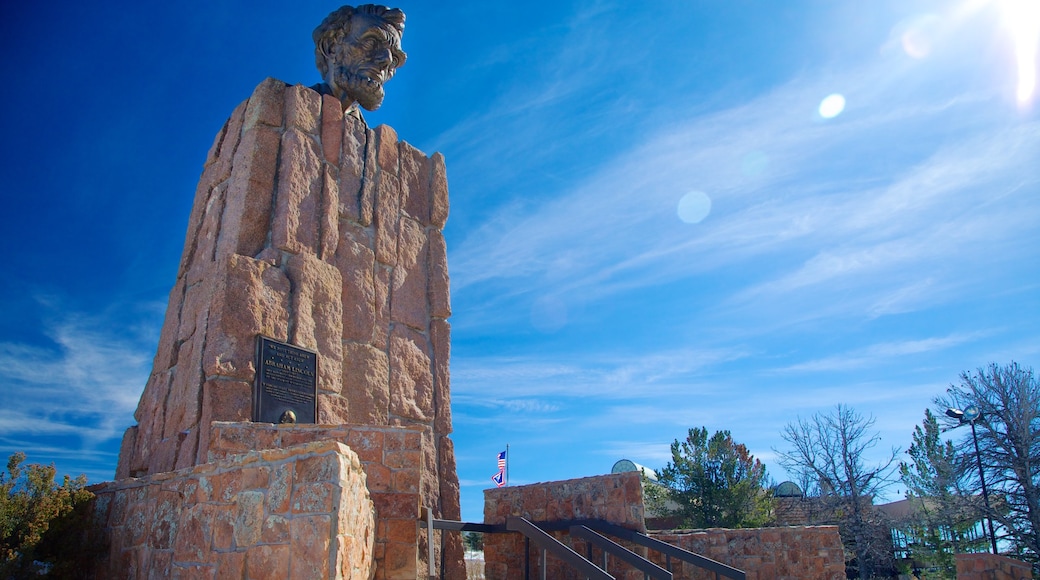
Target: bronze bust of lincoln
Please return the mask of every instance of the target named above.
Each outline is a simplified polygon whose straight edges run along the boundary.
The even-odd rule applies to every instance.
[[[405,16],[400,9],[368,4],[355,7],[344,6],[329,14],[313,33],[316,64],[325,82],[312,87],[315,91],[335,96],[342,104],[344,113],[359,117],[358,105],[370,111],[379,108],[384,97],[383,85],[407,59],[401,45]]]

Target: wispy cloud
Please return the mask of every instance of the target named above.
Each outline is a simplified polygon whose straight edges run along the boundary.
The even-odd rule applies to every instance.
[[[1040,182],[1033,167],[1040,150],[1040,124],[1005,115],[992,94],[980,92],[971,97],[915,101],[903,94],[891,71],[882,64],[828,79],[799,79],[760,98],[713,114],[680,121],[602,163],[599,170],[574,186],[534,200],[509,202],[453,248],[452,267],[456,303],[472,305],[479,314],[465,319],[464,324],[494,325],[519,309],[502,306],[529,303],[547,295],[588,302],[635,292],[741,264],[757,273],[731,296],[730,307],[801,297],[803,304],[833,305],[818,298],[819,288],[841,287],[847,295],[844,305],[864,316],[881,316],[922,307],[921,289],[932,288],[931,301],[950,298],[960,289],[953,265],[989,263],[994,256],[977,249],[1001,244],[1009,251],[1000,258],[1009,261],[1036,256],[1038,250],[1013,244],[1040,216],[1040,208],[1032,201]],[[834,84],[863,92],[858,108],[829,123],[812,122],[808,110]],[[701,225],[682,224],[674,213],[679,198],[690,189],[705,190],[714,201],[712,213]],[[766,168],[753,175],[746,168],[748,159],[759,159]]]
[[[898,364],[898,359],[907,356],[944,350],[983,338],[989,333],[979,332],[960,334],[916,340],[908,340],[875,344],[848,352],[804,362],[778,369],[777,372],[799,372],[844,371],[874,366]]]
[[[0,437],[10,445],[27,443],[46,446],[49,437],[60,436],[64,442],[79,440],[78,454],[102,453],[95,447],[120,437],[124,429],[133,423],[133,413],[150,369],[161,306],[145,304],[127,308],[119,304],[102,313],[88,315],[64,310],[57,302],[49,302],[42,332],[50,340],[46,346],[34,346],[13,342],[0,342],[0,380],[6,385],[1,396],[4,409],[0,414]],[[26,437],[37,437],[35,442]]]
[[[647,353],[595,353],[571,354],[559,359],[548,356],[528,357],[473,357],[457,358],[453,363],[453,401],[462,402],[478,399],[482,401],[528,401],[527,396],[541,399],[553,397],[553,403],[540,402],[528,406],[542,410],[557,410],[560,399],[573,398],[584,400],[636,399],[658,397],[679,388],[686,392],[692,387],[685,379],[714,365],[741,359],[746,354],[738,350],[707,349],[677,349],[670,351],[655,350]]]

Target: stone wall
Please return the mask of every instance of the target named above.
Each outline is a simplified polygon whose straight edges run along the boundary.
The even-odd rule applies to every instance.
[[[579,519],[601,519],[636,531],[645,532],[643,495],[640,475],[635,472],[485,490],[484,524],[504,524],[508,516],[521,516],[537,524]],[[487,580],[500,580],[510,578],[523,578],[524,564],[524,537],[518,533],[485,534],[484,541],[485,573]],[[546,577],[557,579],[579,578],[575,571],[550,555],[547,559]],[[643,574],[632,568],[612,561],[608,571],[618,579],[643,579]],[[586,543],[563,532],[555,532],[551,534],[582,555],[586,555]],[[540,562],[537,549],[533,547],[528,556],[532,577],[540,577]],[[646,549],[628,544],[628,548],[646,558]],[[601,551],[594,549],[594,561],[601,561]]]
[[[956,554],[957,580],[1028,580],[1033,578],[1031,566],[1027,563],[1000,555],[979,553],[975,554]]]
[[[744,529],[675,530],[650,532],[652,537],[676,546],[745,571],[747,580],[841,580],[846,578],[843,546],[836,526],[812,526]],[[714,580],[714,574],[684,562],[672,561],[674,577],[691,580]],[[664,556],[652,551],[650,559],[660,566],[664,566]]]
[[[374,564],[375,520],[359,456],[339,442],[320,442],[234,456],[221,461],[136,479],[93,485],[95,514],[110,545],[96,572],[95,578],[286,578],[331,579],[369,578]]]
[[[724,529],[649,531],[651,537],[745,571],[749,580],[836,580],[845,578],[844,553],[837,528],[832,526],[728,530]],[[638,473],[630,472],[587,478],[485,490],[484,523],[504,524],[509,516],[522,516],[537,524],[586,519],[601,519],[646,534],[642,481]],[[525,563],[524,537],[518,533],[485,534],[485,575],[490,580],[523,578]],[[672,569],[677,579],[714,580],[714,574],[672,558]],[[560,579],[579,578],[576,572],[549,554],[546,565],[547,577]],[[610,557],[607,571],[617,578],[636,580],[644,578],[643,573]],[[619,543],[661,567],[667,567],[663,554],[624,542]],[[587,556],[587,543],[564,532],[553,532],[552,535],[582,555]],[[533,546],[526,559],[533,576],[540,575],[540,550]],[[599,564],[602,560],[602,552],[594,547],[591,560]]]
[[[413,579],[427,569],[428,544],[425,530],[418,525],[421,483],[430,479],[422,475],[431,468],[422,462],[422,448],[427,432],[417,427],[399,428],[350,425],[332,426],[299,425],[295,426],[280,426],[258,423],[216,423],[212,425],[209,447],[209,461],[217,461],[250,450],[276,449],[313,441],[333,440],[347,445],[356,453],[367,476],[367,488],[375,507],[374,557],[377,564],[376,579]],[[457,534],[447,534],[442,540],[440,531],[434,533],[435,558],[444,578],[451,578],[458,571],[450,566],[464,556],[453,539]],[[442,453],[453,454],[451,448]]]

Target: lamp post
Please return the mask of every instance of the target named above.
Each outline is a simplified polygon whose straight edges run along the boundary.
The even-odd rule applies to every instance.
[[[963,411],[958,409],[948,408],[944,414],[959,421],[959,426],[966,423],[970,425],[976,454],[977,465],[979,470],[981,484],[984,502],[987,514],[987,519],[989,523],[989,533],[992,551],[994,555],[998,554],[992,518],[989,515],[991,511],[981,458],[980,450],[976,433],[975,422],[982,417],[981,412],[977,406],[973,405],[968,405]]]

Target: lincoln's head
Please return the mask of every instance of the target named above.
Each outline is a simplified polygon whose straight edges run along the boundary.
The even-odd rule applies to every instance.
[[[396,69],[405,62],[406,56],[401,47],[405,16],[401,10],[377,5],[362,5],[357,7],[343,6],[329,15],[313,32],[316,64],[327,86],[327,90],[341,101],[345,110],[356,108],[356,103],[368,110],[378,109],[384,97],[383,84],[393,76]]]

